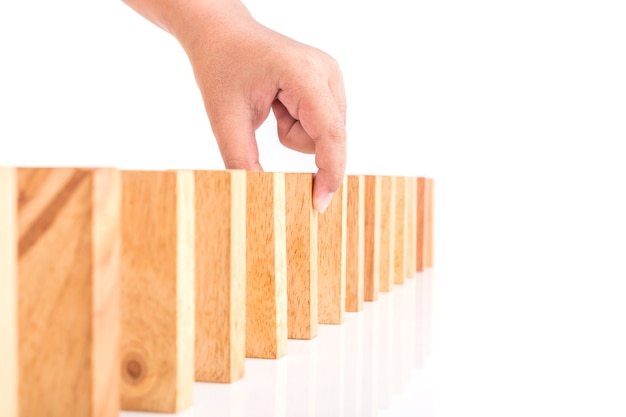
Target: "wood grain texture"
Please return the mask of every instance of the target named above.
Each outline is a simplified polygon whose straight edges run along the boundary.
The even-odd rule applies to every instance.
[[[365,195],[365,183],[364,176],[360,175],[347,175],[347,192],[346,237],[346,300],[345,307],[346,311],[357,312],[363,310],[364,294],[364,248],[365,242],[364,237],[365,221],[364,217]]]
[[[380,273],[381,219],[381,176],[367,175],[365,178],[365,183],[364,220],[365,224],[364,233],[364,297],[365,301],[375,301],[379,299],[380,281]]]
[[[196,381],[230,383],[243,378],[245,369],[246,253],[246,176],[244,171],[236,170],[227,171],[195,171],[195,210],[196,310],[195,375]]]
[[[246,207],[247,213],[246,232],[246,266],[247,270],[246,289],[246,356],[258,358],[280,358],[286,353],[287,337],[287,278],[286,255],[285,192],[285,179],[283,173],[261,172],[247,172]]]
[[[407,209],[405,190],[405,177],[398,176],[394,178],[396,183],[395,196],[396,203],[395,212],[395,229],[394,236],[395,242],[393,267],[394,284],[400,285],[404,284],[405,274],[406,240],[406,226],[405,222]]]
[[[317,336],[318,320],[318,270],[317,211],[313,209],[312,196],[312,188],[313,174],[307,173],[285,173],[285,189],[286,243],[287,265],[288,315],[288,338],[295,339],[311,339]]]
[[[121,344],[122,396],[122,408],[126,410],[141,410],[155,412],[178,412],[192,404],[194,373],[194,177],[191,171],[122,171],[122,340]]]
[[[119,172],[111,169],[94,170],[62,168],[52,169],[21,168],[17,170],[18,197],[17,208],[18,242],[18,307],[20,416],[117,416],[119,412],[119,380],[117,376],[119,331]]]
[[[424,209],[425,201],[425,186],[426,178],[422,177],[418,177],[416,186],[417,190],[417,200],[416,233],[416,272],[423,272],[425,265],[424,259],[425,247],[424,249],[425,237]]]
[[[406,187],[405,189],[408,203],[407,206],[405,231],[406,235],[406,252],[405,277],[410,278],[414,277],[416,269],[416,226],[417,204],[417,188],[416,177],[406,177]]]
[[[396,186],[395,177],[391,176],[381,176],[381,227],[380,250],[380,292],[389,292],[393,289],[394,275],[395,230],[396,216],[395,217],[396,207]]]
[[[17,222],[17,182],[15,168],[0,167],[0,334],[2,338],[0,345],[0,393],[0,416],[14,417],[18,415],[18,358],[17,309]]]
[[[319,324],[340,324],[344,322],[345,308],[346,278],[346,262],[347,190],[346,177],[343,183],[334,195],[326,211],[318,216],[318,286]]]
[[[429,268],[433,267],[434,257],[434,178],[427,178],[425,184],[424,225],[425,230],[424,233],[424,259],[425,267]]]
[[[93,249],[92,253],[94,265],[93,276],[93,323],[94,329],[92,351],[93,357],[94,387],[92,388],[94,416],[117,416],[120,409],[119,346],[121,335],[121,295],[121,176],[118,170],[96,170],[93,174],[93,201],[94,213],[92,217]]]

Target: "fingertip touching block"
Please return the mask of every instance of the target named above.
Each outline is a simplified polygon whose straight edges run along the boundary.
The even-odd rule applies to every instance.
[[[311,339],[317,336],[318,318],[318,236],[317,225],[318,215],[312,204],[312,189],[313,173],[285,173],[285,196],[287,275],[288,305],[288,337],[292,339]]]
[[[340,324],[344,322],[346,283],[346,255],[347,193],[347,182],[345,177],[342,184],[335,193],[326,211],[318,216],[318,288],[319,324]]]

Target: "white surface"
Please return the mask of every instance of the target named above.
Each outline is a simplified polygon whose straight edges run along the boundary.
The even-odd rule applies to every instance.
[[[277,360],[246,359],[246,374],[240,381],[232,384],[195,383],[194,405],[177,415],[188,417],[238,417],[305,416],[310,417],[349,416],[387,416],[410,415],[433,416],[432,372],[430,362],[431,351],[433,271],[429,270],[406,280],[404,286],[396,285],[390,293],[382,293],[378,301],[366,303],[362,312],[346,313],[346,321],[341,325],[320,325],[318,336],[310,341],[288,340],[287,355]],[[120,417],[157,417],[157,413],[123,411]]]
[[[428,175],[436,177],[436,235],[432,335],[433,349],[429,364],[406,384],[393,404],[430,404],[422,394],[430,392],[436,416],[584,416],[623,417],[626,413],[626,173],[624,145],[626,134],[626,6],[622,0],[437,1],[322,1],[250,0],[246,2],[262,23],[333,53],[342,66],[348,95],[349,173]],[[136,168],[222,168],[188,64],[178,44],[118,2],[41,1],[0,3],[0,165],[111,165]],[[311,170],[311,160],[279,148],[271,119],[258,131],[263,164],[267,170]]]

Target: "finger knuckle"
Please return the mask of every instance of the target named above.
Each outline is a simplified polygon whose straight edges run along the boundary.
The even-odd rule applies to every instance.
[[[343,144],[346,140],[347,135],[345,123],[342,121],[335,121],[329,125],[327,132],[327,136],[332,142]]]

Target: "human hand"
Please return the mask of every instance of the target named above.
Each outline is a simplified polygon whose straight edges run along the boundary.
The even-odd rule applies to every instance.
[[[175,36],[187,53],[203,98],[206,111],[226,168],[231,169],[262,170],[254,131],[267,119],[271,108],[276,119],[279,140],[285,146],[300,152],[314,154],[318,171],[315,175],[313,189],[314,208],[323,213],[330,202],[332,195],[340,186],[344,176],[346,160],[346,100],[342,75],[337,63],[332,57],[320,50],[293,40],[258,23],[239,0],[201,0],[169,3],[168,7],[155,0],[126,0],[130,5]]]

